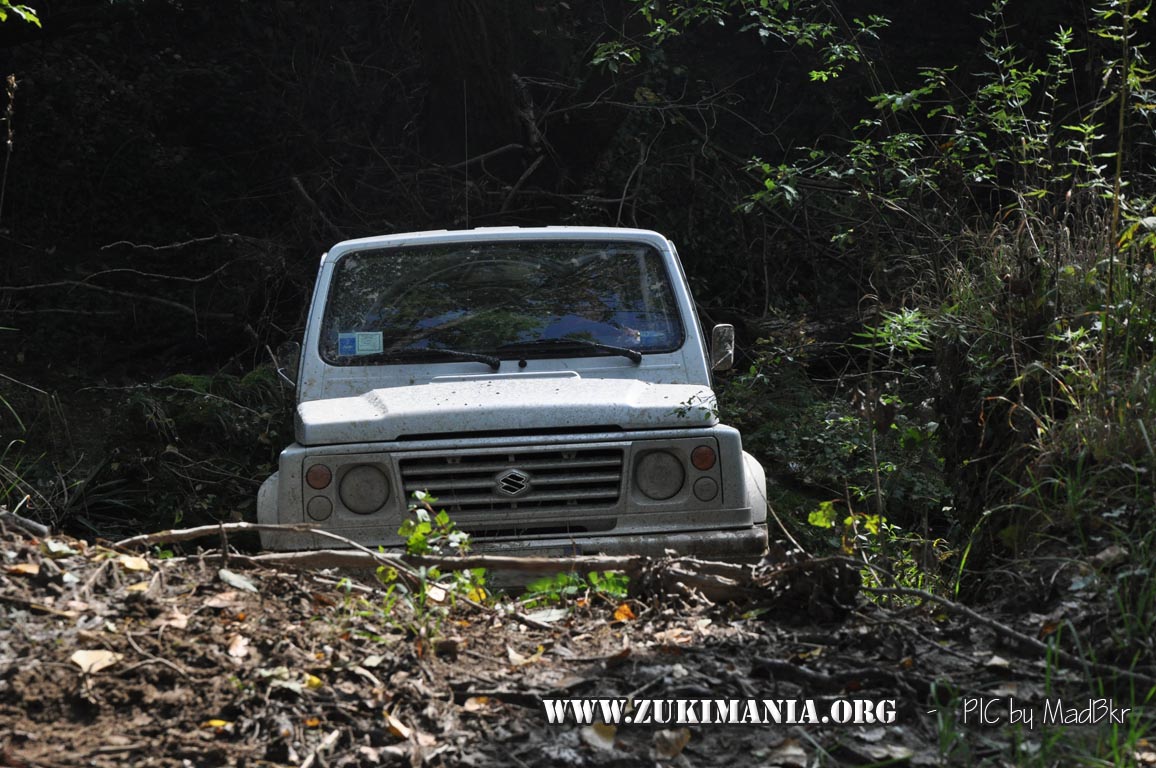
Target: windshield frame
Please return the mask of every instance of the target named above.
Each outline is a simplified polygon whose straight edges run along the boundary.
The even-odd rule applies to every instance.
[[[432,363],[457,362],[438,355],[438,350],[456,351],[443,346],[413,346],[406,344],[391,348],[403,358],[393,362],[382,358],[389,355],[375,355],[369,353],[337,354],[338,346],[332,336],[351,333],[332,328],[337,321],[330,318],[341,282],[342,269],[346,259],[380,254],[388,258],[388,251],[429,251],[435,257],[441,248],[446,254],[453,249],[484,249],[488,246],[495,248],[495,257],[521,247],[528,255],[531,248],[546,246],[560,250],[588,248],[593,255],[599,249],[610,251],[633,249],[640,260],[639,277],[650,276],[656,283],[660,281],[663,331],[661,344],[655,346],[629,345],[629,350],[646,355],[675,353],[682,349],[688,341],[687,321],[681,301],[680,274],[672,274],[669,254],[646,239],[591,236],[581,238],[475,239],[441,242],[366,243],[364,247],[345,250],[330,259],[331,273],[316,340],[316,353],[327,365],[341,368],[413,365],[417,361]],[[457,351],[495,356],[502,360],[517,360],[613,357],[621,353],[604,348],[613,345],[597,340],[592,345],[576,333],[561,336],[509,339],[499,344],[460,347]],[[412,286],[388,294],[377,309],[403,297],[416,287]],[[533,341],[558,340],[535,349]],[[637,314],[639,307],[622,309],[627,314]],[[547,285],[543,282],[536,285],[533,293],[538,293]],[[587,263],[575,264],[576,272],[585,269]],[[526,266],[532,265],[534,260],[524,257]],[[568,339],[576,342],[569,346],[563,343]],[[515,351],[503,350],[502,346],[513,347]],[[367,362],[376,356],[378,361]]]

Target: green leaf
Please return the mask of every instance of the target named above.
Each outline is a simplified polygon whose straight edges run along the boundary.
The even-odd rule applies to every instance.
[[[830,529],[834,527],[838,517],[833,501],[822,501],[818,508],[810,512],[808,516],[808,523],[817,527]]]

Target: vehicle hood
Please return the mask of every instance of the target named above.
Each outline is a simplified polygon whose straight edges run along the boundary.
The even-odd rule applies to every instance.
[[[488,432],[561,429],[580,427],[619,428],[623,430],[713,426],[717,423],[715,395],[703,385],[662,384],[616,379],[586,379],[574,377],[524,378],[513,376],[468,380],[434,381],[426,384],[376,389],[359,396],[310,401],[298,405],[295,437],[302,446],[387,441],[408,438]]]

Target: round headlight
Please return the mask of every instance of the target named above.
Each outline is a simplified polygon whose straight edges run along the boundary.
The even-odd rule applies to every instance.
[[[677,494],[684,485],[686,474],[682,461],[667,451],[652,451],[642,456],[638,461],[635,468],[635,482],[639,489],[648,497],[655,500],[666,500]]]
[[[340,482],[339,493],[342,504],[348,509],[359,514],[370,514],[380,509],[388,499],[390,490],[388,479],[377,467],[366,465],[359,465],[345,472]]]

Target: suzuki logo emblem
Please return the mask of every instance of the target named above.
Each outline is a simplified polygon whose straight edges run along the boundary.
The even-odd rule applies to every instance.
[[[530,487],[530,479],[529,475],[517,469],[510,469],[498,475],[496,478],[495,490],[499,494],[510,497],[517,497],[528,491]]]

